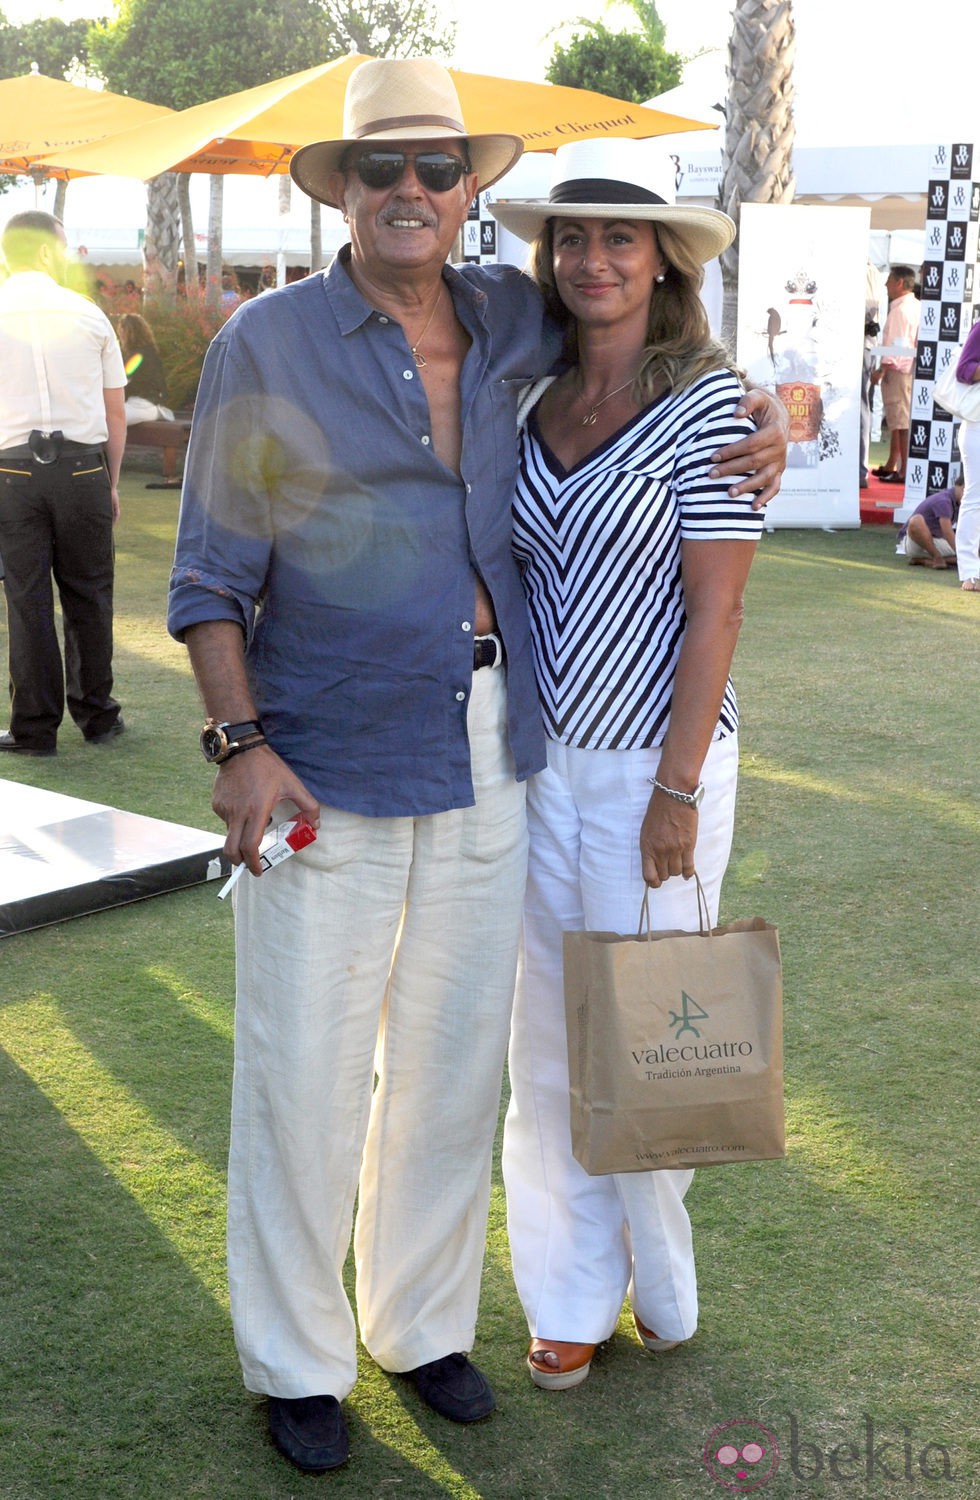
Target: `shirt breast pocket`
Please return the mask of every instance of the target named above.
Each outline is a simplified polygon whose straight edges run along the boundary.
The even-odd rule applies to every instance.
[[[512,485],[516,482],[517,448],[517,417],[519,396],[533,377],[522,376],[493,381],[489,388],[491,408],[492,440],[494,472],[497,478]]]

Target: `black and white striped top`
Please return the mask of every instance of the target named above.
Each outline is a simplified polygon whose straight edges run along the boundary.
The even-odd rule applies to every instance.
[[[763,514],[751,510],[752,495],[732,499],[726,492],[733,481],[707,478],[716,449],[752,430],[751,422],[731,416],[742,390],[731,372],[714,370],[677,395],[664,394],[568,472],[543,440],[534,412],[524,430],[514,509],[514,551],[521,568],[530,611],[536,668],[546,731],[556,741],[585,748],[634,748],[658,746],[666,734],[674,673],[686,622],[681,575],[681,540],[754,539],[762,530]],[[733,732],[738,720],[732,681],[728,682],[716,737]]]

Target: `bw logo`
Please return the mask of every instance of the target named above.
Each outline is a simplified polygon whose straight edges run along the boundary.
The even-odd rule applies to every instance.
[[[709,1018],[709,1014],[702,1009],[692,997],[682,990],[682,1006],[680,1012],[669,1011],[669,1026],[677,1028],[674,1033],[675,1040],[679,1040],[680,1036],[689,1031],[694,1037],[699,1038],[701,1033],[692,1023],[696,1020],[705,1020]]]

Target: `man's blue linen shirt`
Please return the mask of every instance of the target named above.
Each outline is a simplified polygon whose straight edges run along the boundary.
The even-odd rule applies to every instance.
[[[461,372],[461,478],[433,452],[426,395],[399,322],[375,311],[358,292],[338,256],[329,271],[243,304],[217,336],[205,361],[187,461],[167,624],[178,640],[193,623],[230,618],[245,630],[248,676],[269,742],[320,801],[371,816],[418,816],[473,804],[466,716],[473,671],[474,569],[487,585],[507,654],[509,742],[519,780],[544,765],[544,745],[523,590],[511,549],[511,503],[516,473],[516,398],[520,385],[547,369],[558,349],[531,281],[506,266],[446,268],[443,275],[471,344]]]

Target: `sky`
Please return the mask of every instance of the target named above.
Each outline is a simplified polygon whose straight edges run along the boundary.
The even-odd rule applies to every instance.
[[[975,0],[948,0],[933,5],[917,0],[793,0],[797,52],[794,67],[796,137],[802,145],[885,144],[980,136],[980,108],[977,104],[976,58],[980,49],[980,4]],[[540,79],[555,41],[541,39],[569,15],[599,18],[612,30],[628,29],[631,12],[627,6],[560,0],[444,0],[457,17],[457,65],[474,71]],[[728,42],[731,31],[732,0],[657,0],[657,9],[666,26],[668,48],[690,55],[704,48],[714,48],[716,71],[707,62],[696,69],[700,79],[715,82],[713,97],[704,99],[703,109],[724,97]],[[565,41],[575,28],[567,27],[563,34]]]
[[[796,132],[801,145],[879,144],[973,138],[980,134],[976,96],[976,58],[980,50],[980,4],[975,0],[947,0],[932,6],[917,0],[794,0],[797,52],[794,68]],[[455,65],[466,70],[541,81],[556,38],[547,36],[570,15],[602,19],[613,31],[629,28],[630,7],[600,0],[437,0],[444,13],[458,23]],[[703,109],[723,98],[732,0],[656,0],[671,49],[687,54],[713,48],[714,60],[697,65],[698,95],[704,94]],[[15,23],[37,15],[56,14],[66,19],[108,8],[106,0],[0,0],[0,9]],[[573,27],[561,33],[567,41]]]
[[[933,8],[919,0],[805,0],[793,0],[798,53],[794,65],[796,136],[801,145],[884,144],[942,139],[973,139],[978,135],[974,60],[980,52],[980,7],[975,0],[944,0]],[[627,30],[633,12],[613,0],[436,0],[447,17],[457,21],[455,66],[472,72],[541,81],[557,37],[547,35],[572,15],[589,15],[614,30]],[[696,91],[707,109],[726,93],[725,70],[733,0],[656,0],[670,49],[687,54],[713,48],[713,60],[696,64]],[[0,0],[0,9],[15,23],[40,15],[59,15],[67,20],[108,8],[108,0]],[[560,34],[569,40],[572,27]]]

